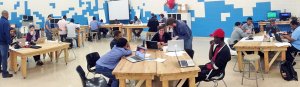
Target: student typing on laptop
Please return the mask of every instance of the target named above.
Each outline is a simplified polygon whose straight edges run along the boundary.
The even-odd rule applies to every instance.
[[[282,35],[282,36],[290,42],[291,46],[287,48],[286,55],[286,61],[291,64],[295,65],[296,63],[294,62],[294,58],[291,53],[299,51],[300,47],[300,31],[299,22],[296,20],[294,20],[290,22],[290,25],[293,31],[291,35],[290,35],[286,33]]]
[[[196,82],[200,82],[206,79],[206,75],[212,70],[213,70],[211,73],[209,78],[220,75],[222,73],[224,73],[227,62],[231,60],[231,56],[230,51],[228,45],[227,47],[224,41],[224,36],[225,34],[223,30],[221,29],[216,29],[213,34],[210,35],[215,38],[213,39],[215,40],[210,41],[210,45],[209,56],[210,62],[204,65],[200,65],[199,67],[201,70],[202,71],[198,73],[198,77],[195,78]],[[188,81],[186,81],[183,85],[182,87],[189,87],[188,85]],[[214,48],[214,45],[216,45],[216,48]]]
[[[35,30],[35,26],[34,25],[30,25],[29,27],[30,31],[27,33],[26,37],[26,41],[29,42],[34,43],[38,40],[39,36],[40,35],[36,33]],[[37,55],[33,56],[33,57],[35,61],[37,66],[42,66],[43,64],[43,63],[40,58],[40,55]]]
[[[130,46],[128,42],[125,38],[118,38],[120,39],[116,40],[116,44],[109,52],[104,55],[98,60],[97,59],[96,66],[96,73],[98,73],[102,74],[107,77],[111,80],[112,80],[111,86],[109,87],[119,87],[119,82],[112,73],[112,72],[123,56],[128,56],[132,54],[132,52],[130,48]]]

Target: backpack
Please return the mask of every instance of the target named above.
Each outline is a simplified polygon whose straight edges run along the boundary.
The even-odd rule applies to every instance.
[[[280,65],[280,73],[283,79],[287,81],[295,80],[298,81],[297,73],[294,69],[292,64],[288,62],[284,61],[282,61]]]

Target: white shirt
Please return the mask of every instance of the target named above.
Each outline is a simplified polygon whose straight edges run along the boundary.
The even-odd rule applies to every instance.
[[[75,24],[71,22],[70,23],[66,25],[67,29],[67,37],[76,37],[76,28],[79,28],[79,25],[77,24]]]
[[[65,34],[67,34],[66,29],[67,31],[66,26],[68,23],[65,19],[60,19],[62,20],[59,20],[57,24],[58,24],[59,29],[61,29],[61,31],[59,31],[59,33],[60,35]]]

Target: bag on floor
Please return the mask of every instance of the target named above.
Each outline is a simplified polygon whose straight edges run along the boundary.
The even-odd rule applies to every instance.
[[[280,68],[280,72],[283,79],[287,81],[295,80],[298,81],[297,73],[294,69],[292,64],[288,62],[284,61],[282,63],[281,61]]]

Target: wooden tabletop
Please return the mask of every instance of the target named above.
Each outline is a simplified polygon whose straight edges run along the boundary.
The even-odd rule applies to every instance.
[[[58,47],[59,48],[64,48],[69,47],[69,44],[71,43],[67,43],[61,42],[62,43],[54,42],[45,42],[47,43],[37,44],[37,46],[41,46],[42,48],[37,49],[29,48],[24,48],[12,50],[13,52],[14,50],[17,54],[22,55],[30,55],[34,56],[32,55],[37,55],[41,53],[49,52],[51,50],[56,51]]]
[[[146,28],[149,27],[145,24],[124,24],[123,27],[126,28]]]
[[[290,21],[277,21],[274,23],[279,24],[290,24]],[[265,25],[271,23],[269,22],[259,22],[259,25]]]

